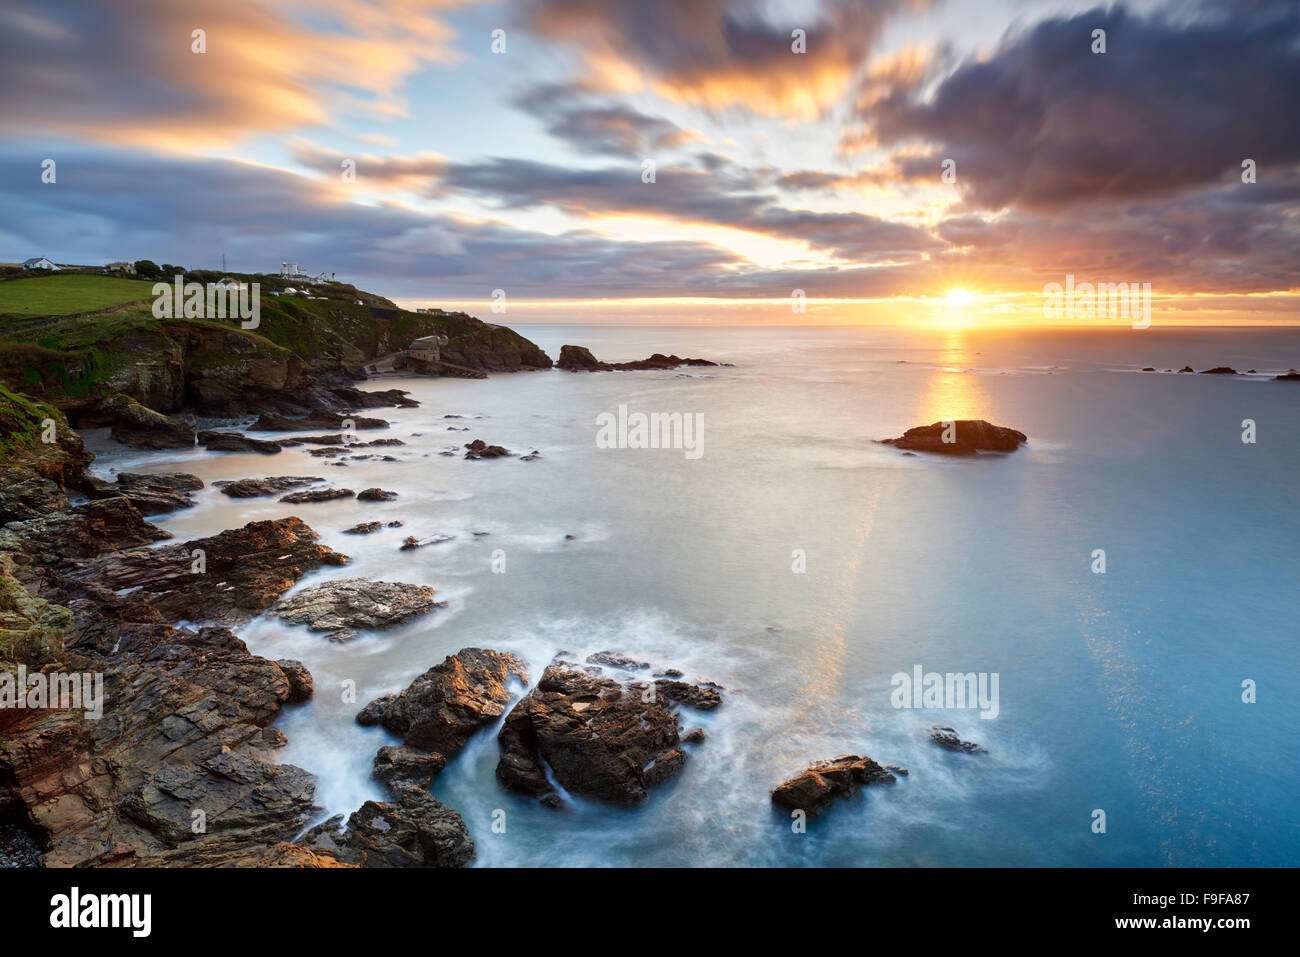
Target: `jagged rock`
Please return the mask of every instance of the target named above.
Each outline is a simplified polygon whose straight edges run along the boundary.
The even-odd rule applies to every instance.
[[[657,694],[673,702],[685,705],[698,710],[708,711],[716,709],[721,703],[720,687],[710,682],[697,685],[677,680],[659,679],[654,682]]]
[[[464,457],[473,460],[485,458],[507,457],[513,454],[506,449],[498,445],[488,445],[482,440],[477,439],[463,446],[468,450]]]
[[[556,781],[569,792],[624,805],[633,805],[645,799],[648,789],[672,776],[685,764],[686,756],[680,745],[676,716],[647,682],[627,685],[553,664],[547,668],[536,688],[510,711],[497,738],[503,752],[496,770],[498,781],[508,789],[536,795],[551,807],[559,802],[545,769],[549,767]]]
[[[286,703],[301,703],[310,699],[314,692],[314,684],[312,676],[302,662],[294,659],[280,659],[275,662],[280,667],[289,683],[289,692]]]
[[[1196,371],[1189,366],[1185,366],[1181,369],[1177,371],[1180,373],[1193,373]]]
[[[35,473],[28,469],[4,468],[0,470],[0,524],[15,521],[24,521],[53,513],[68,508],[69,501],[65,492],[56,482]]]
[[[100,418],[107,418],[111,426],[110,435],[116,441],[133,448],[151,450],[193,447],[195,443],[195,433],[190,427],[150,408],[123,394],[117,394],[105,401],[100,412]]]
[[[256,452],[262,454],[275,454],[281,452],[282,448],[278,442],[250,438],[240,433],[205,430],[198,433],[198,442],[210,451],[233,452]]]
[[[5,731],[5,746],[0,751],[0,773],[46,848],[42,863],[54,867],[97,865],[128,866],[218,865],[265,854],[268,846],[291,839],[304,828],[313,807],[313,781],[307,771],[269,761],[260,746],[261,734],[290,694],[290,684],[279,665],[250,654],[243,642],[223,628],[205,628],[196,633],[161,626],[150,633],[140,632],[131,648],[120,652],[102,644],[78,641],[75,666],[104,676],[104,714],[101,720],[88,719],[82,711],[29,711]],[[192,828],[194,811],[204,811],[205,833],[195,834]]]
[[[399,495],[395,492],[389,491],[375,487],[366,489],[357,494],[357,499],[364,501],[390,501],[395,500]]]
[[[169,533],[145,521],[136,507],[123,497],[88,502],[61,512],[48,513],[26,521],[10,523],[0,534],[0,552],[13,552],[19,564],[48,568],[63,567],[73,560],[94,558],[117,549],[149,544],[171,538]]]
[[[772,801],[788,811],[803,810],[810,818],[819,815],[836,799],[851,794],[861,785],[895,782],[895,776],[870,758],[856,755],[844,755],[828,761],[819,762],[779,785],[772,793]]]
[[[195,619],[232,625],[242,623],[267,608],[307,572],[323,565],[344,565],[346,557],[318,543],[315,533],[297,517],[252,523],[205,538],[150,548],[132,547],[91,558],[45,573],[43,582],[47,587],[57,580],[57,593],[71,601],[94,601],[104,619],[135,622],[167,621],[173,623]],[[137,518],[139,522],[162,537],[171,537]],[[108,506],[124,500],[116,499],[90,505]],[[129,591],[125,597],[111,593]]]
[[[291,489],[326,481],[321,477],[293,476],[279,476],[256,479],[252,478],[231,481],[229,480],[219,481],[214,483],[225,495],[236,498],[247,498],[274,494]]]
[[[993,425],[983,420],[958,420],[954,422],[939,422],[909,429],[899,438],[881,440],[883,444],[888,444],[904,449],[949,455],[972,455],[982,451],[1010,452],[1027,442],[1027,437],[1017,430]],[[953,441],[943,441],[946,433]]]
[[[349,817],[346,835],[336,840],[339,845],[338,860],[358,863],[363,867],[462,867],[474,857],[473,843],[460,815],[418,788],[398,782],[394,788],[395,800],[390,802],[369,801]]]
[[[600,362],[586,347],[568,345],[563,345],[555,367],[573,372],[656,370],[663,370],[686,366],[717,366],[718,363],[703,359],[683,358],[673,355],[654,354],[646,359],[629,362],[617,363]]]
[[[115,484],[92,479],[90,494],[93,499],[105,498],[120,495],[126,498],[144,515],[156,515],[194,506],[197,502],[190,493],[204,488],[204,482],[197,476],[186,473],[118,473]]]
[[[421,750],[438,752],[448,759],[461,749],[473,734],[502,715],[513,697],[507,686],[511,676],[526,684],[529,680],[525,663],[515,655],[478,648],[465,648],[420,675],[401,694],[384,696],[369,703],[358,717],[358,722],[365,724],[382,723],[385,728],[403,737],[404,744]]]
[[[1274,377],[1274,381],[1300,381],[1300,372],[1293,369],[1287,372]]]
[[[291,504],[315,503],[332,500],[353,498],[355,494],[352,489],[340,488],[330,488],[326,489],[314,489],[291,493],[280,498],[279,502]]]
[[[384,526],[382,522],[375,521],[359,523],[343,531],[348,534],[368,534]]]
[[[440,753],[433,753],[406,746],[386,746],[379,749],[373,764],[373,776],[392,787],[399,783],[409,783],[426,789],[446,765],[446,758]]]
[[[587,656],[586,663],[607,665],[611,667],[632,670],[650,669],[651,665],[645,662],[640,662],[628,656],[610,651],[600,651]]]
[[[682,743],[695,744],[703,743],[706,739],[706,732],[701,728],[695,727],[682,736]]]
[[[1224,366],[1203,370],[1200,374],[1225,375],[1237,375],[1238,373],[1230,367]]]
[[[985,753],[987,749],[978,744],[960,739],[953,728],[942,726],[932,726],[928,735],[929,739],[934,743],[948,750],[969,753]]]
[[[325,582],[305,589],[280,601],[270,613],[294,624],[306,624],[312,631],[333,633],[329,636],[342,640],[352,637],[352,630],[359,628],[387,628],[428,612],[438,606],[433,587],[403,583],[370,581],[360,578],[345,578]]]

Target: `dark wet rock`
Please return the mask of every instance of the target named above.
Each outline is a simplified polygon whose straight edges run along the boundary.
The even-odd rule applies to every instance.
[[[985,753],[987,749],[976,743],[960,739],[953,728],[944,726],[932,726],[928,734],[929,739],[934,743],[947,750],[968,753]]]
[[[487,458],[507,457],[513,455],[506,448],[496,445],[488,445],[482,440],[477,439],[463,446],[468,450],[464,457],[473,460]]]
[[[621,669],[634,670],[649,669],[651,665],[645,662],[640,662],[628,656],[610,651],[599,651],[588,656],[585,660],[590,664],[599,664]]]
[[[114,484],[92,479],[91,498],[99,499],[120,495],[126,498],[144,515],[156,515],[194,506],[196,502],[191,493],[202,489],[205,483],[197,476],[186,473],[119,473]]]
[[[152,409],[126,395],[118,394],[103,402],[96,415],[97,420],[107,422],[110,426],[110,435],[116,441],[135,449],[154,450],[193,447],[195,443],[195,433],[188,425]]]
[[[1224,366],[1203,370],[1200,374],[1223,375],[1237,375],[1238,373],[1230,367]]]
[[[720,687],[710,682],[697,685],[677,680],[659,679],[654,682],[656,693],[672,702],[704,711],[714,710],[721,705]]]
[[[323,477],[298,476],[274,476],[276,477],[252,478],[231,481],[225,480],[213,483],[226,495],[235,498],[245,498],[276,494],[287,490],[326,481]]]
[[[330,633],[330,637],[341,640],[353,637],[353,629],[388,628],[428,612],[438,606],[433,587],[404,583],[373,581],[360,578],[345,578],[328,581],[307,588],[277,603],[270,613],[294,624],[305,624],[313,631]]]
[[[542,457],[540,451],[535,450],[525,455],[521,456],[520,461],[531,461],[536,460]]]
[[[384,526],[382,522],[375,521],[359,523],[343,531],[348,534],[368,534],[377,530]]]
[[[329,488],[325,489],[312,489],[291,493],[280,498],[280,502],[290,504],[316,503],[341,499],[352,499],[355,495],[353,490],[345,488]]]
[[[356,720],[363,724],[382,723],[385,728],[402,737],[405,745],[426,751],[433,751],[449,758],[459,751],[477,731],[502,717],[513,696],[508,686],[512,678],[526,685],[529,679],[525,663],[515,655],[478,648],[465,648],[420,675],[400,694],[384,696],[369,703]]]
[[[835,800],[855,792],[859,786],[895,782],[895,775],[868,757],[855,755],[844,755],[828,761],[819,762],[779,785],[772,793],[773,803],[788,811],[802,810],[810,818],[821,814]]]
[[[386,420],[361,416],[346,415],[326,410],[315,410],[303,418],[290,418],[270,413],[263,413],[251,427],[251,431],[305,431],[315,429],[335,429],[344,428],[344,423],[350,420],[352,429],[362,430],[386,428],[389,424]]]
[[[326,565],[343,565],[346,557],[318,543],[316,534],[297,517],[252,523],[205,538],[153,547],[133,547],[106,553],[56,569],[46,569],[42,581],[47,587],[57,583],[57,594],[74,603],[79,600],[95,602],[106,630],[114,619],[137,622],[201,620],[231,625],[242,623],[270,606],[307,572]],[[117,499],[91,505],[110,505]],[[165,538],[167,534],[144,524]]]
[[[420,788],[398,781],[393,787],[394,799],[386,802],[369,801],[349,817],[345,831],[338,817],[310,830],[296,844],[311,852],[346,864],[380,868],[435,867],[462,867],[474,857],[473,843],[459,814],[442,804]]]
[[[198,433],[198,440],[208,451],[235,452],[256,452],[262,454],[274,454],[282,452],[279,442],[250,438],[240,433],[206,430]]]
[[[1157,371],[1152,367],[1145,367],[1140,371],[1147,372],[1152,372]]]
[[[1180,373],[1193,373],[1196,371],[1189,366],[1185,366],[1181,369],[1177,371]]]
[[[703,728],[696,727],[684,734],[681,739],[683,743],[690,744],[698,744],[703,743],[706,739],[706,733]]]
[[[313,805],[313,777],[298,767],[275,764],[265,750],[263,732],[290,694],[290,683],[278,664],[250,654],[243,642],[222,627],[183,632],[162,626],[134,631],[125,651],[78,637],[76,667],[105,675],[103,720],[88,719],[81,711],[29,711],[5,731],[5,745],[0,754],[0,777],[45,847],[44,866],[213,866],[260,859],[277,842],[290,840],[307,824]],[[204,811],[204,833],[193,833],[195,810]]]
[[[122,496],[89,502],[60,512],[51,512],[25,521],[9,523],[0,534],[0,552],[13,552],[19,565],[41,567],[48,571],[66,568],[70,561],[95,558],[118,549],[150,544],[171,538],[169,533],[145,521],[137,508]]]
[[[391,787],[399,783],[408,783],[426,789],[446,765],[446,759],[441,753],[433,753],[406,746],[386,746],[379,748],[373,764],[373,776]]]
[[[289,683],[289,693],[286,703],[301,703],[307,701],[312,697],[314,690],[314,684],[312,676],[302,662],[294,659],[280,659],[275,662],[281,669]]]
[[[454,540],[455,535],[437,534],[423,539],[412,536],[406,537],[400,547],[400,550],[412,550],[429,545],[439,544]]]
[[[569,345],[563,345],[555,367],[573,372],[656,370],[674,369],[683,366],[716,366],[720,364],[707,360],[681,357],[656,353],[645,359],[631,362],[615,363],[601,362],[585,347]]]
[[[404,523],[399,520],[394,520],[386,523],[386,527],[395,528],[402,527]]]
[[[972,455],[982,451],[1011,452],[1028,441],[1025,434],[1013,429],[993,425],[983,420],[957,420],[953,422],[939,422],[909,429],[899,438],[881,440],[883,444],[887,444],[903,449],[949,455]],[[944,442],[944,435],[948,430],[953,441]]]
[[[1274,377],[1275,381],[1300,381],[1300,372],[1293,369],[1287,372]]]
[[[503,752],[496,770],[498,781],[509,790],[536,795],[552,807],[559,799],[547,775],[547,767],[559,785],[571,793],[623,805],[634,805],[645,799],[648,789],[677,773],[687,760],[679,739],[677,718],[654,686],[647,683],[624,684],[554,664],[547,668],[536,688],[510,711],[497,738]]]
[[[398,498],[397,492],[390,491],[375,487],[372,487],[357,493],[357,499],[363,501],[392,501]]]
[[[336,387],[331,391],[351,408],[399,407],[408,408],[418,407],[420,402],[411,398],[407,391],[398,389],[364,391],[349,387]]]

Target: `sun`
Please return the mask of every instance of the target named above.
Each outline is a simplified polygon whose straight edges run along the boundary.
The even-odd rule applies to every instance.
[[[954,288],[948,292],[946,297],[947,303],[951,306],[964,306],[970,304],[973,300],[972,294],[965,290],[958,288]]]

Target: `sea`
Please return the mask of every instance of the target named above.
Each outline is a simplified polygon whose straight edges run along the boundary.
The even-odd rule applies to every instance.
[[[615,808],[568,794],[559,810],[501,790],[495,778],[497,726],[481,731],[432,784],[432,794],[461,813],[476,844],[475,866],[1294,866],[1300,863],[1300,631],[1295,610],[1300,576],[1300,384],[1271,378],[1300,364],[1300,330],[1293,328],[997,329],[555,326],[518,327],[555,358],[563,344],[583,345],[610,362],[669,352],[727,364],[665,371],[492,374],[488,379],[380,378],[368,387],[408,389],[420,407],[366,411],[392,424],[359,438],[400,437],[392,461],[315,458],[307,445],[277,454],[131,451],[98,438],[97,473],[187,471],[207,481],[196,507],[151,519],[181,540],[295,513],[352,562],[307,574],[296,589],[341,576],[433,585],[446,606],[408,624],[341,643],[263,615],[237,631],[258,655],[302,660],[316,679],[313,700],[285,708],[276,722],[289,740],[277,757],[316,774],[320,821],[385,796],[370,772],[376,750],[396,737],[355,723],[357,710],[467,646],[514,652],[528,661],[534,682],[550,660],[610,650],[726,688],[719,710],[682,716],[707,732],[680,772],[635,808]],[[805,824],[771,804],[772,788],[815,762],[849,753],[908,769],[895,783],[864,788]],[[1019,452],[961,458],[908,453],[878,442],[919,424],[981,418],[1029,436]],[[337,501],[293,506],[221,495],[213,481],[266,475],[314,475],[355,491],[375,485],[399,493],[394,502]],[[680,413],[699,428],[694,448],[640,448],[598,437],[622,405],[625,415]],[[916,673],[996,677],[996,707],[898,692]],[[987,749],[975,754],[949,752],[928,739],[937,724]],[[511,449],[511,458],[466,461],[461,448],[474,438]],[[404,524],[362,536],[343,529],[373,519]],[[453,536],[414,551],[398,548],[405,536]],[[1235,376],[1177,373],[1187,366],[1254,372]]]

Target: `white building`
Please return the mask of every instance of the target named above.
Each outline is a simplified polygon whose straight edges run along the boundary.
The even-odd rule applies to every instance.
[[[22,265],[24,269],[31,270],[46,270],[59,271],[59,267],[53,262],[47,258],[43,257],[34,257],[25,261]]]

